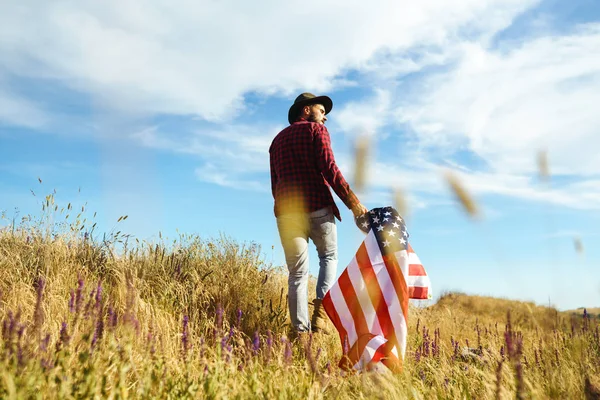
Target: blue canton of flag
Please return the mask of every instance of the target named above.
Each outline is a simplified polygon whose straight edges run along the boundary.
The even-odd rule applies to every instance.
[[[394,208],[389,206],[374,209],[360,217],[356,218],[356,224],[363,232],[368,233],[372,228],[381,250],[382,254],[393,254],[399,251],[407,249],[409,235],[403,219]]]

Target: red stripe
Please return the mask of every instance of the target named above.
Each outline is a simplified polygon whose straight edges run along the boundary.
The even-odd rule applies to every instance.
[[[417,299],[424,300],[428,299],[428,287],[409,287],[409,298],[413,299]]]
[[[382,349],[382,352],[385,352],[386,356],[381,359],[382,363],[394,373],[400,373],[402,370],[403,360],[399,358],[391,352],[391,348],[389,347],[384,348],[386,349]],[[382,345],[382,346],[388,346],[389,342]]]
[[[343,368],[348,369],[352,368],[360,359],[366,348],[369,342],[375,335],[369,333],[365,333],[360,335],[357,340],[348,353],[348,358],[342,361],[345,361]]]
[[[418,264],[409,264],[409,276],[427,276],[427,275],[423,266],[424,265]]]
[[[401,272],[400,267],[396,258],[394,255],[383,255],[383,260],[395,290],[398,299],[402,309],[403,316],[407,326],[408,324],[408,288],[406,280]]]
[[[356,260],[367,289],[371,302],[376,312],[378,321],[382,329],[382,332],[385,338],[395,344],[397,344],[394,328],[385,299],[369,257],[366,246],[363,242],[356,255]]]
[[[363,311],[358,300],[356,293],[350,279],[347,269],[338,277],[338,283],[354,322],[357,338],[360,339],[362,335],[370,334]],[[353,347],[355,349],[350,356],[352,361],[354,355],[355,357],[357,353],[359,358],[367,342],[363,343],[359,339]],[[359,347],[355,346],[360,343]],[[355,364],[356,360],[352,363]]]
[[[347,337],[347,333],[344,327],[337,311],[335,307],[331,298],[330,291],[328,291],[324,297],[322,303],[323,306],[330,319],[334,325],[338,332],[340,337],[340,341],[342,345],[342,351],[344,351],[344,347],[343,345]]]

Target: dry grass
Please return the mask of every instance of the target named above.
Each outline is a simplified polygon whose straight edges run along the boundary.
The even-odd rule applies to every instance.
[[[370,398],[583,398],[593,392],[600,378],[600,343],[598,318],[576,316],[533,304],[448,293],[434,305],[425,309],[411,308],[409,319],[409,342],[402,374],[382,373],[346,374],[335,367],[341,354],[338,336],[317,336],[295,341],[289,341],[284,272],[265,263],[257,246],[239,244],[225,237],[209,240],[183,235],[174,241],[138,242],[118,232],[102,238],[94,237],[92,225],[80,215],[73,220],[63,217],[71,208],[60,212],[49,196],[42,218],[34,221],[29,218],[0,232],[0,317],[2,321],[0,398]]]

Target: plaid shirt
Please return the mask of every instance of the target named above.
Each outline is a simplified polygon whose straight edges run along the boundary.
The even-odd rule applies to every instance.
[[[274,139],[269,149],[272,193],[275,201],[274,210],[276,216],[294,211],[311,212],[325,207],[331,206],[336,217],[341,221],[340,213],[335,203],[329,187],[331,187],[349,209],[359,204],[359,200],[352,191],[336,164],[331,146],[331,141],[327,128],[323,125],[301,119],[280,132]]]

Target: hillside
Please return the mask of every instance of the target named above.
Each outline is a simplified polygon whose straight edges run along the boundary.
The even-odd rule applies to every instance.
[[[429,308],[410,308],[407,350],[402,374],[377,373],[351,374],[337,369],[342,350],[337,335],[315,335],[302,341],[289,338],[284,271],[265,262],[257,245],[237,243],[227,238],[205,239],[185,234],[174,241],[154,243],[131,241],[119,232],[98,240],[81,224],[43,226],[27,222],[18,228],[0,232],[0,318],[3,324],[1,344],[3,376],[0,380],[0,398],[9,398],[57,395],[64,398],[235,398],[515,398],[582,398],[600,383],[600,343],[598,319],[577,317],[527,303],[449,293]]]
[[[564,313],[580,315],[583,316],[584,312],[585,311],[587,315],[589,315],[592,317],[600,317],[600,307],[591,307],[587,308],[585,307],[581,307],[574,310],[568,310]]]

